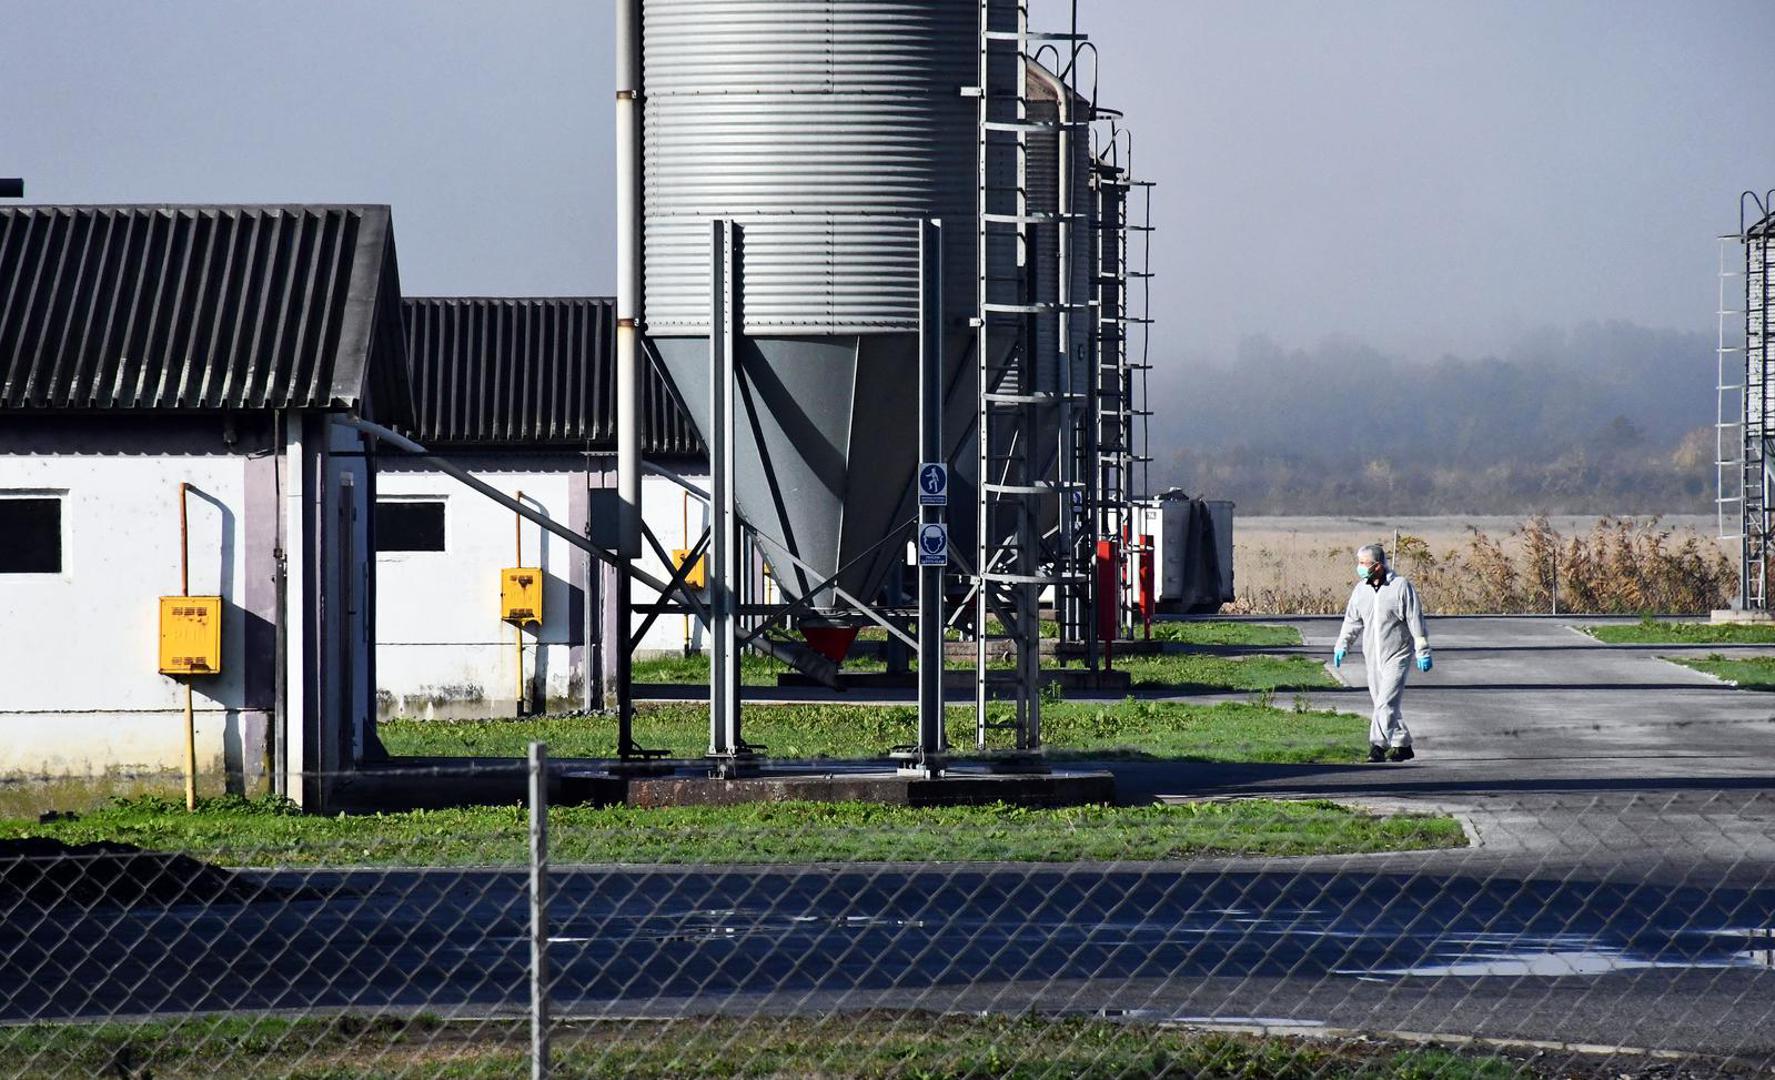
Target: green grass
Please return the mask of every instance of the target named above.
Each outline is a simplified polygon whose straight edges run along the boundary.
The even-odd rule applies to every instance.
[[[822,1017],[559,1023],[552,1036],[554,1061],[559,1076],[664,1080],[746,1077],[824,1077],[833,1080],[962,1080],[1067,1077],[1082,1080],[1147,1080],[1161,1076],[1229,1080],[1496,1080],[1550,1076],[1525,1056],[1439,1049],[1377,1039],[1339,1041],[1256,1036],[1080,1018],[944,1016],[879,1011]],[[487,1020],[451,1023],[432,1018],[291,1020],[259,1017],[92,1025],[37,1025],[0,1030],[0,1051],[16,1076],[94,1075],[184,1077],[275,1075],[300,1080],[426,1076],[464,1080],[526,1075],[528,1029],[521,1021]]]
[[[707,686],[710,679],[710,662],[707,653],[697,653],[687,656],[673,656],[635,660],[631,670],[632,682],[639,684],[686,684]],[[745,651],[741,657],[741,677],[744,685],[776,686],[778,675],[794,670],[791,666],[768,656]],[[872,665],[866,661],[847,664],[846,670],[882,669],[885,665],[877,661]]]
[[[1043,708],[1044,734],[1050,754],[1068,756],[1142,756],[1224,762],[1348,763],[1360,760],[1368,720],[1343,712],[1276,709],[1260,702],[1205,705],[1186,702],[1128,700],[1117,702],[1059,701]],[[531,740],[546,742],[554,758],[606,758],[616,755],[614,719],[597,714],[584,716],[464,721],[383,721],[377,731],[392,755],[407,757],[523,757]],[[915,707],[813,703],[788,706],[748,705],[745,711],[746,736],[778,758],[878,759],[891,747],[916,741]],[[635,736],[640,745],[667,750],[679,757],[701,756],[708,743],[707,707],[699,702],[644,704],[636,709]],[[972,732],[972,707],[952,706],[947,713],[953,743],[964,746]]]
[[[1775,690],[1775,657],[1754,657],[1730,658],[1717,653],[1704,658],[1680,657],[1670,657],[1664,658],[1732,682],[1742,689],[1766,691]]]
[[[1298,646],[1303,643],[1299,631],[1292,627],[1237,621],[1177,621],[1155,622],[1152,628],[1152,637],[1156,640],[1194,645],[1267,647]]]
[[[1000,805],[911,808],[876,804],[791,802],[655,808],[561,806],[550,813],[550,858],[557,864],[587,863],[660,864],[1163,860],[1211,854],[1270,856],[1376,852],[1460,846],[1465,842],[1460,825],[1450,817],[1407,813],[1378,815],[1327,802],[1238,801],[1176,805],[1029,809]],[[72,820],[0,822],[0,839],[39,835],[77,844],[103,840],[183,853],[228,866],[447,865],[521,865],[527,856],[528,810],[519,805],[328,817],[304,815],[285,802],[227,797],[202,801],[194,814],[164,797],[134,799]]]
[[[1115,659],[1114,667],[1128,672],[1135,688],[1154,690],[1174,690],[1179,692],[1292,690],[1338,687],[1340,683],[1325,669],[1323,659],[1303,656],[1249,656],[1237,657],[1191,653],[1172,653],[1153,656],[1134,656]]]
[[[1775,625],[1745,624],[1737,623],[1659,622],[1647,619],[1636,623],[1601,624],[1582,628],[1596,639],[1608,644],[1775,644]]]

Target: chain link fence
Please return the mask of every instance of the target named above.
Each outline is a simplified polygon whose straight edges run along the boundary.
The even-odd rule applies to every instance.
[[[1239,800],[1122,808],[904,807],[804,804],[640,809],[548,805],[547,764],[536,756],[527,806],[317,817],[268,801],[212,799],[196,813],[143,798],[0,839],[0,1076],[496,1077],[530,1075],[638,1077],[1674,1077],[1761,1074],[1775,1063],[1775,796],[1758,786],[1695,791],[1466,795],[1358,805],[1315,800]],[[470,781],[464,773],[437,768],[416,777],[443,790]]]

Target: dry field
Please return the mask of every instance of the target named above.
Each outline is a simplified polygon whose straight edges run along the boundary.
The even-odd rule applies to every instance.
[[[1235,528],[1235,583],[1239,600],[1233,610],[1262,613],[1340,613],[1354,581],[1354,550],[1364,543],[1383,542],[1398,569],[1419,583],[1427,608],[1446,613],[1489,611],[1551,611],[1553,564],[1559,562],[1560,610],[1608,611],[1705,610],[1713,595],[1737,587],[1716,579],[1737,563],[1737,541],[1718,541],[1712,515],[1609,519],[1587,516],[1544,518],[1545,528],[1523,519],[1498,517],[1428,517],[1389,519],[1345,517],[1238,517]],[[1662,594],[1656,586],[1662,578],[1672,576],[1670,565],[1705,564],[1709,577],[1695,596]]]

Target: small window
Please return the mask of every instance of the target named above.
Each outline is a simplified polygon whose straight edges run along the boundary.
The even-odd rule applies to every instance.
[[[61,500],[55,497],[17,498],[0,497],[0,573],[19,574],[60,573],[62,568],[61,515]]]
[[[378,500],[375,513],[376,548],[380,552],[445,551],[445,504],[440,501],[384,501]]]

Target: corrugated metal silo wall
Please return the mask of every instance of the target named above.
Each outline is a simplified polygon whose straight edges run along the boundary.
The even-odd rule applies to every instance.
[[[917,325],[917,218],[945,219],[949,314],[965,315],[974,309],[975,102],[959,92],[976,81],[976,10],[972,3],[944,0],[645,0],[644,158],[646,325],[655,336],[699,336],[706,333],[709,219],[735,217],[748,227],[743,286],[746,330],[753,334],[913,331]]]

